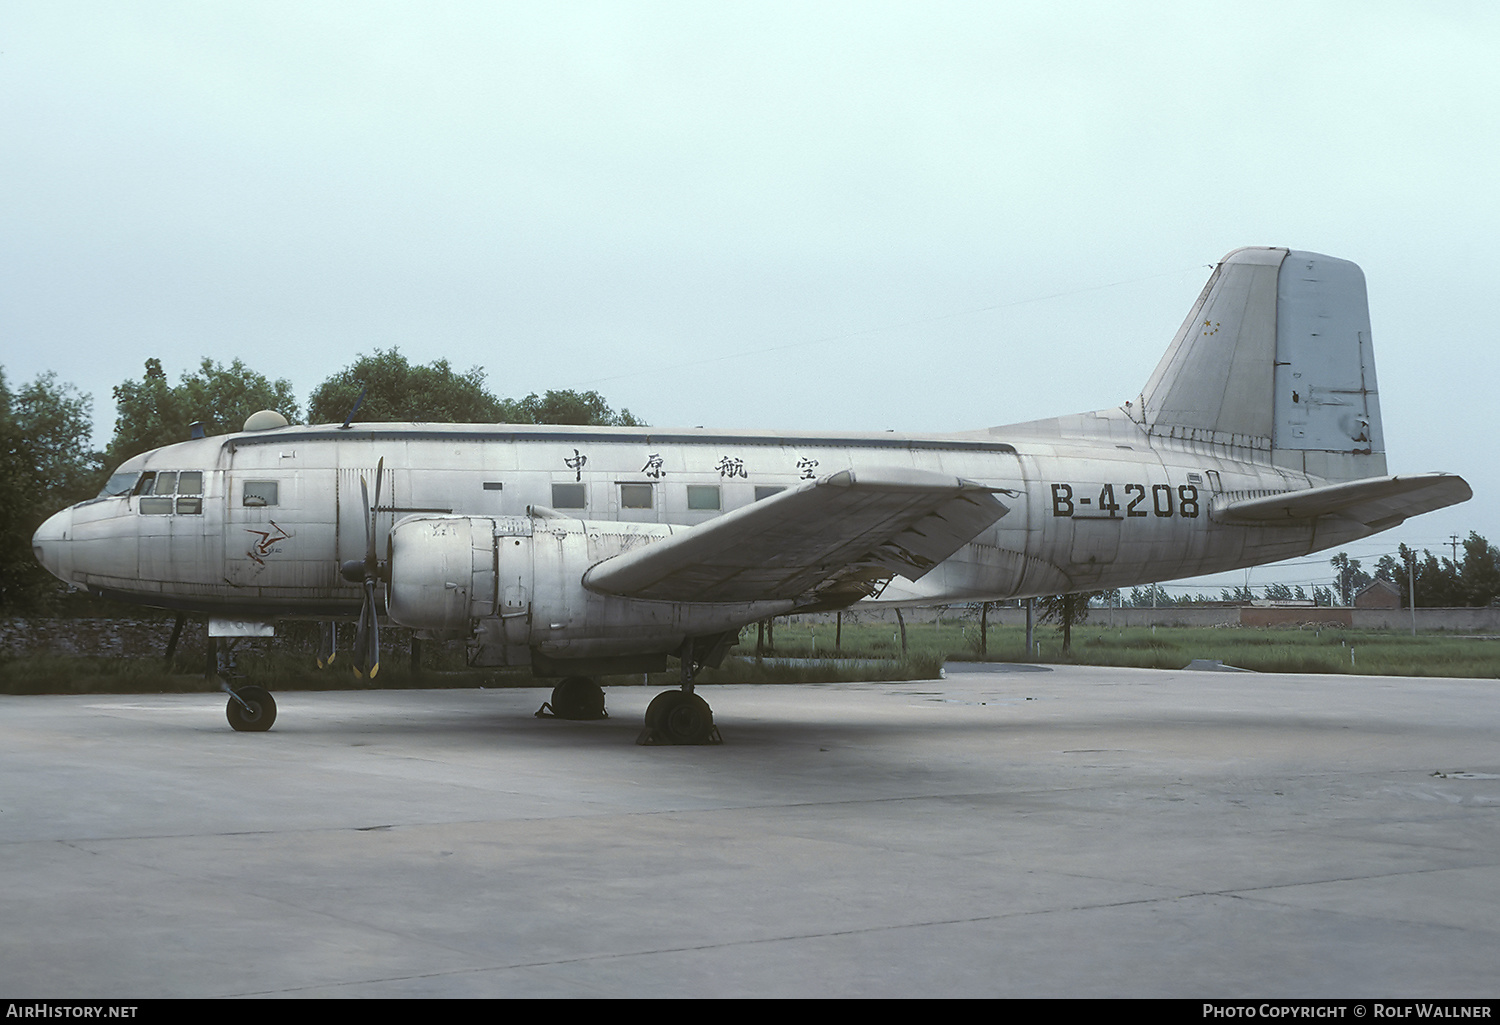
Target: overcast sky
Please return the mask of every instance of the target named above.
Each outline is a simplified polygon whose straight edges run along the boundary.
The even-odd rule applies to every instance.
[[[1285,4],[732,3],[255,3],[8,0],[0,8],[0,360],[13,387],[50,368],[93,396],[101,446],[114,423],[110,389],[159,356],[173,379],[208,355],[291,380],[299,399],[362,353],[397,345],[412,361],[483,367],[496,394],[592,388],[654,425],[920,431],[970,429],[1116,405],[1139,392],[1216,261],[1238,245],[1285,245],[1354,260],[1366,271],[1391,472],[1459,471],[1477,497],[1348,549],[1370,563],[1401,541],[1432,549],[1472,529],[1500,542],[1500,463],[1491,450],[1500,362],[1494,342],[1500,160],[1500,19],[1493,4]],[[1324,556],[1299,578],[1323,577]]]

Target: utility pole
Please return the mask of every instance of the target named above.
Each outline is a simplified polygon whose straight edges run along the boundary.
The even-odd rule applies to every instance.
[[[1409,583],[1409,601],[1411,613],[1411,628],[1412,636],[1415,637],[1417,632],[1416,619],[1415,585],[1416,567],[1416,558],[1414,549],[1410,554]]]
[[[1456,565],[1458,561],[1457,556],[1457,548],[1460,541],[1459,536],[1455,534],[1450,536],[1450,544],[1453,554],[1453,561]]]

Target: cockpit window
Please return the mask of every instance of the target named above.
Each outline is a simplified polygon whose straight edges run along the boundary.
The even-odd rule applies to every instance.
[[[141,475],[139,471],[116,471],[103,486],[97,497],[104,498],[126,495],[132,493],[135,486]]]
[[[139,512],[146,515],[165,515],[175,513],[182,515],[202,515],[203,472],[199,471],[161,471],[143,473],[133,492],[139,496]]]
[[[177,489],[177,513],[183,515],[198,515],[202,513],[202,489],[203,475],[201,471],[183,471],[178,474]]]

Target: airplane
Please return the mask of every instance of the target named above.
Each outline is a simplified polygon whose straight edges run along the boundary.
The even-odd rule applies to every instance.
[[[1265,564],[1345,544],[1473,496],[1457,474],[1387,475],[1364,275],[1351,261],[1283,248],[1256,247],[1233,250],[1215,268],[1146,386],[1116,408],[962,433],[779,433],[733,430],[350,422],[292,427],[276,412],[254,413],[239,433],[182,441],[126,460],[96,498],[56,513],[34,533],[35,557],[59,579],[107,598],[209,616],[211,630],[265,632],[279,619],[359,620],[353,662],[371,676],[378,670],[380,618],[426,638],[464,638],[473,666],[528,666],[537,678],[560,678],[550,704],[559,718],[602,718],[601,674],[663,671],[677,658],[682,682],[649,703],[642,743],[699,744],[716,738],[711,709],[692,684],[702,666],[718,666],[744,626],[774,616],[866,604],[943,605],[1122,587]],[[275,719],[275,700],[262,687],[227,688],[227,717],[236,731],[265,731]]]

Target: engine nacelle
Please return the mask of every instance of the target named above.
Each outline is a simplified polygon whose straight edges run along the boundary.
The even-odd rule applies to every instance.
[[[487,600],[493,598],[495,569],[494,521],[488,518],[452,516],[409,517],[396,525],[389,535],[390,580],[387,596],[388,615],[399,624],[441,635],[466,636],[472,632],[474,619],[494,612]]]
[[[387,611],[394,622],[438,636],[471,637],[470,662],[475,665],[532,665],[539,673],[640,671],[681,650],[686,639],[722,635],[763,618],[790,611],[791,601],[697,604],[637,600],[591,592],[581,584],[585,571],[599,562],[688,528],[654,524],[599,522],[537,514],[521,517],[422,515],[406,517],[390,533]]]

